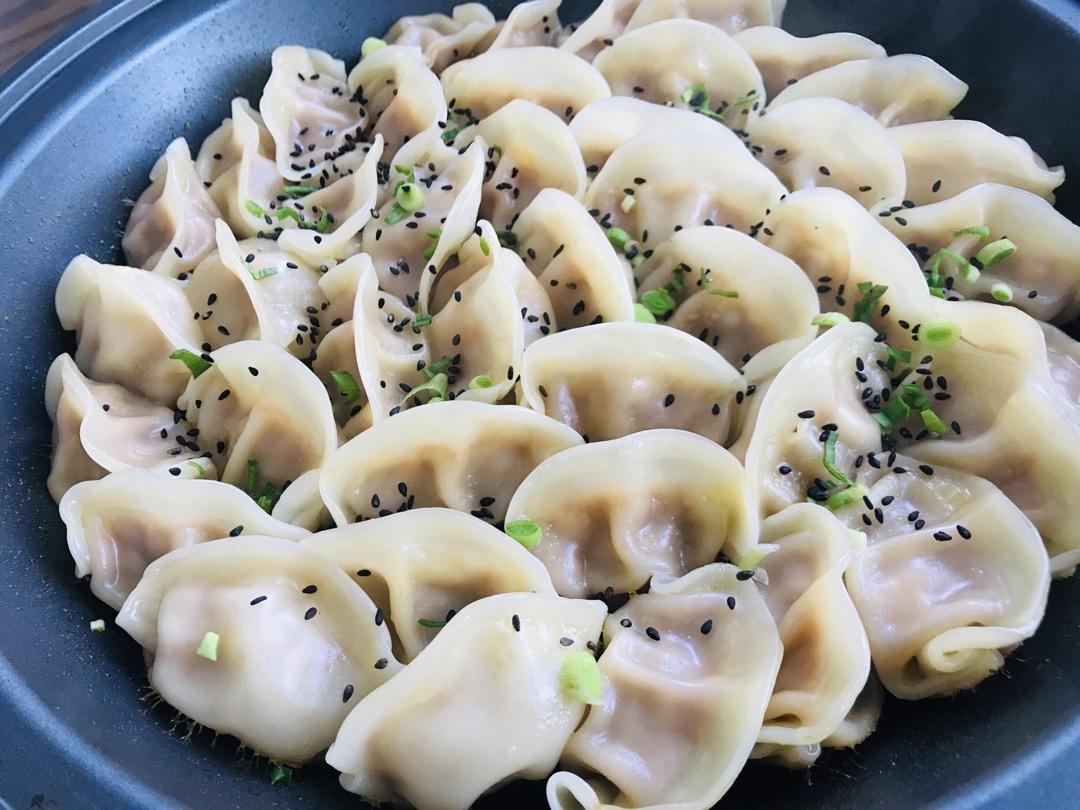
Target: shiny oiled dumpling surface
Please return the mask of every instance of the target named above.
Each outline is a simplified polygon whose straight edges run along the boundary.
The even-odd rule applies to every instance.
[[[177,726],[229,736],[267,763],[272,784],[288,783],[293,769],[324,760],[365,803],[462,810],[519,778],[552,810],[711,810],[753,759],[755,769],[831,767],[875,730],[888,693],[903,700],[946,697],[990,679],[1040,626],[1052,581],[1080,566],[1080,347],[1066,331],[1080,312],[1080,229],[1053,207],[1066,173],[1016,133],[952,115],[970,90],[977,102],[1000,88],[971,86],[926,56],[892,52],[854,32],[796,36],[781,28],[787,0],[601,0],[583,21],[568,21],[559,0],[527,0],[500,17],[480,2],[401,18],[380,37],[359,38],[349,54],[287,43],[269,55],[260,98],[233,97],[211,133],[186,132],[134,170],[150,182],[135,198],[117,250],[59,267],[54,310],[74,345],[50,365],[44,391],[54,439],[47,489],[58,505],[76,575],[105,606],[89,629],[110,632],[108,615],[142,647],[153,697],[177,711]]]

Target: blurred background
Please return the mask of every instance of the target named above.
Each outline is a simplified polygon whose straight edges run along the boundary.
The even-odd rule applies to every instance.
[[[0,73],[4,72],[22,56],[45,40],[61,26],[83,10],[97,4],[100,0],[0,0]]]

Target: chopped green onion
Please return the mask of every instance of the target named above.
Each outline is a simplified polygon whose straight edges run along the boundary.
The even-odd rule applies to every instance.
[[[985,226],[972,226],[952,232],[954,236],[957,237],[964,235],[974,235],[984,239],[988,238],[990,234],[989,228]]]
[[[367,37],[363,42],[361,46],[361,59],[365,58],[380,49],[387,47],[387,43],[382,39],[375,37]]]
[[[462,131],[463,127],[456,127],[445,130],[441,135],[441,137],[445,145],[452,144],[458,134]]]
[[[879,424],[883,432],[891,430],[894,425],[891,419],[885,414],[881,412],[876,412],[871,415]]]
[[[712,288],[708,291],[710,295],[727,298],[737,299],[740,297],[738,291]]]
[[[949,430],[941,418],[931,409],[924,409],[919,413],[926,428],[932,432],[939,435],[944,435]]]
[[[423,368],[423,372],[428,379],[432,379],[437,374],[446,372],[451,364],[450,356],[444,355],[437,360],[429,364]]]
[[[620,208],[624,213],[628,213],[633,208],[636,203],[635,197],[631,195],[624,195],[624,197],[620,204]]]
[[[431,324],[433,319],[431,315],[427,313],[422,313],[415,316],[412,325],[415,331],[426,327]]]
[[[292,770],[286,766],[280,765],[275,765],[271,771],[270,780],[271,787],[281,784],[286,786],[291,785],[292,779]]]
[[[423,393],[432,391],[433,395],[428,402],[437,397],[440,401],[445,399],[447,394],[448,378],[445,373],[437,373],[424,384],[415,387],[402,399],[402,407],[411,399]]]
[[[687,87],[681,95],[682,101],[688,105],[694,107],[708,106],[709,102],[709,93],[706,87],[703,83],[698,83]]]
[[[90,622],[89,627],[90,631],[94,633],[103,633],[106,629],[106,625],[104,619],[97,619]]]
[[[256,491],[258,483],[259,471],[259,463],[257,459],[247,459],[247,492],[250,497],[256,498]]]
[[[634,309],[635,321],[639,323],[646,323],[653,324],[657,323],[655,316],[652,314],[646,306],[640,303],[634,303]]]
[[[639,253],[633,257],[630,261],[631,266],[634,268],[639,267],[646,260],[644,255]]]
[[[395,163],[394,168],[397,173],[403,175],[404,179],[398,182],[398,186],[404,183],[415,183],[415,171],[414,167]]]
[[[328,231],[330,224],[330,215],[328,211],[324,210],[323,214],[319,221],[314,225],[314,229],[320,234],[324,234]]]
[[[602,702],[603,678],[596,660],[590,652],[579,650],[564,655],[559,672],[559,683],[564,693],[573,700],[590,705],[598,705]]]
[[[341,370],[330,371],[330,376],[338,386],[341,394],[344,398],[345,404],[351,404],[359,400],[361,396],[361,389],[355,378],[349,371]]]
[[[722,122],[725,120],[725,115],[723,111],[715,112],[707,107],[705,106],[701,106],[695,111],[715,121]]]
[[[439,628],[444,627],[448,622],[444,620],[438,620],[423,618],[418,619],[418,625],[428,628]]]
[[[207,470],[199,462],[192,460],[187,461],[187,465],[193,468],[196,472],[197,477],[202,478],[207,474]]]
[[[885,414],[894,425],[903,423],[908,417],[910,413],[911,407],[901,396],[894,396],[882,405],[881,412]]]
[[[514,249],[520,244],[516,234],[509,230],[497,230],[496,234],[501,244],[505,247]]]
[[[417,184],[408,182],[400,185],[395,192],[395,197],[396,203],[405,213],[411,213],[419,210],[423,205],[425,198],[424,193]]]
[[[268,514],[272,513],[274,507],[280,498],[281,494],[280,490],[272,484],[268,483],[263,488],[262,492],[256,500],[256,504]]]
[[[663,289],[654,289],[645,292],[641,297],[641,303],[656,317],[662,316],[674,309],[675,305],[675,301],[667,291]]]
[[[442,233],[442,229],[441,226],[435,229],[427,231],[425,234],[428,238],[436,240],[441,237]]]
[[[749,104],[757,100],[759,95],[756,89],[750,92],[746,95],[735,100],[734,105],[739,106]]]
[[[991,296],[997,301],[1004,303],[1010,303],[1013,299],[1013,293],[1012,289],[1008,284],[997,282],[992,285],[990,289]]]
[[[510,537],[527,549],[535,547],[540,541],[542,537],[542,529],[538,524],[530,520],[514,520],[506,524],[505,531]]]
[[[220,637],[216,632],[206,632],[196,650],[196,654],[201,657],[215,663],[218,659],[218,649]]]
[[[265,209],[252,200],[248,199],[245,203],[245,209],[251,214],[255,216],[264,217],[268,215]]]
[[[741,556],[736,564],[739,569],[749,571],[755,569],[765,557],[773,551],[776,547],[759,545],[748,550]]]
[[[824,313],[816,315],[811,319],[811,325],[818,326],[832,327],[849,322],[849,318],[842,313],[835,312],[831,313]]]
[[[287,206],[281,206],[276,213],[276,218],[280,221],[287,218],[290,218],[300,224],[304,224],[305,221],[299,211]]]
[[[910,350],[900,349],[891,346],[887,346],[887,354],[890,358],[902,363],[910,363],[912,358],[912,354]]]
[[[862,297],[853,306],[853,319],[865,323],[872,325],[876,303],[888,289],[888,285],[881,285],[870,282],[860,282],[857,286]]]
[[[387,225],[394,225],[406,217],[408,213],[397,201],[391,207],[384,220]]]
[[[438,237],[435,237],[431,243],[421,256],[426,261],[430,261],[433,257],[438,245]]]
[[[483,389],[492,387],[494,383],[491,378],[485,375],[479,375],[471,379],[469,384],[469,388],[478,388]]]
[[[929,399],[923,390],[918,384],[910,383],[905,383],[900,388],[900,399],[912,409],[922,410],[928,407]]]
[[[929,348],[947,348],[956,343],[960,336],[960,327],[955,323],[946,319],[933,319],[922,323],[918,334],[920,342]]]
[[[948,249],[940,249],[933,256],[924,274],[932,293],[940,297],[944,297],[944,292],[940,290],[944,285],[944,280],[939,270],[942,260],[947,258],[956,263],[960,275],[967,281],[976,281],[979,275],[978,269],[971,265],[968,259],[960,254]],[[934,293],[935,288],[942,292]]]
[[[212,367],[212,362],[207,360],[191,351],[186,349],[178,349],[169,354],[169,359],[180,360],[187,367],[193,378],[197,378],[203,373]]]
[[[1017,247],[1010,239],[1004,238],[990,243],[984,246],[976,255],[976,260],[985,268],[991,267],[1003,261],[1013,255],[1017,251]]]
[[[488,257],[491,253],[491,249],[489,244],[484,237],[479,237],[479,245],[483,254]]]
[[[935,287],[929,287],[929,293],[933,296],[940,299],[945,299],[945,293],[943,288]]]
[[[864,486],[860,484],[854,484],[830,496],[825,504],[830,510],[835,511],[860,500],[868,494],[869,490]]]
[[[681,294],[685,288],[682,278],[686,273],[690,272],[690,268],[685,263],[681,263],[672,269],[672,280],[662,287],[673,295]]]
[[[835,457],[838,435],[838,431],[828,431],[823,450],[823,465],[828,472],[837,480],[844,484],[850,485],[854,482],[841,470],[837,467]]]
[[[284,194],[295,197],[300,197],[305,196],[319,190],[316,186],[288,185],[282,188]]]
[[[248,269],[249,273],[253,280],[260,281],[264,279],[278,274],[278,269],[274,267],[266,267],[258,269],[249,267]]]
[[[623,250],[631,238],[629,233],[623,229],[618,227],[612,227],[606,230],[606,235],[610,243],[618,250]]]

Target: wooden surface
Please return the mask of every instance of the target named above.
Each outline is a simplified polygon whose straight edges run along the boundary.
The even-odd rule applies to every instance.
[[[96,4],[98,0],[0,0],[0,73],[4,72],[23,55],[41,43],[79,12]]]

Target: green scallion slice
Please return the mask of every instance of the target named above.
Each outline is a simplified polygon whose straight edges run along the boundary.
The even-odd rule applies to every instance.
[[[734,102],[735,106],[750,104],[757,100],[759,96],[758,90],[754,89],[744,96],[737,98]]]
[[[977,253],[975,257],[984,268],[989,268],[1007,259],[1016,252],[1017,246],[1010,240],[1006,238],[1002,238],[986,245]]]
[[[497,230],[496,234],[501,244],[505,247],[512,249],[516,249],[519,244],[518,236],[513,232],[509,230]]]
[[[880,427],[883,432],[887,432],[891,430],[894,425],[889,416],[879,411],[872,414],[873,418],[878,422]]]
[[[877,302],[888,289],[888,285],[881,285],[870,282],[860,282],[857,286],[858,290],[862,297],[854,303],[852,319],[872,325]]]
[[[421,385],[414,387],[403,399],[401,405],[404,406],[409,400],[422,394],[430,392],[432,394],[427,401],[429,405],[436,397],[440,401],[445,400],[447,394],[448,384],[448,376],[444,373],[438,373],[431,377],[428,381]]]
[[[610,243],[618,250],[623,250],[631,238],[629,233],[623,229],[618,227],[607,228],[606,235]]]
[[[484,237],[479,237],[479,245],[483,254],[488,257],[491,253],[490,245]]]
[[[257,498],[256,494],[259,476],[259,463],[257,459],[247,459],[247,492],[250,497]]]
[[[444,627],[448,622],[444,620],[438,620],[423,618],[417,620],[418,625],[428,628],[439,628]]]
[[[1009,303],[1013,301],[1013,290],[1009,285],[1001,282],[997,282],[992,285],[990,289],[991,296],[997,301],[1004,303]]]
[[[90,622],[89,627],[90,631],[94,633],[101,633],[105,632],[106,628],[106,622],[102,619],[97,619]]]
[[[645,292],[641,297],[641,303],[655,316],[659,317],[668,313],[673,310],[675,306],[675,302],[669,292],[663,289],[654,289]]]
[[[253,280],[260,281],[264,279],[278,274],[278,269],[274,267],[266,267],[257,269],[249,267],[248,269],[249,273]]]
[[[493,387],[494,383],[490,377],[486,375],[480,375],[473,377],[469,384],[469,388],[476,388],[483,389]]]
[[[923,423],[928,430],[938,435],[943,435],[947,433],[948,429],[943,420],[931,409],[923,409],[920,413]]]
[[[220,636],[215,632],[206,632],[196,650],[196,654],[201,657],[215,663],[218,659],[218,649],[220,640]]]
[[[715,288],[710,288],[708,291],[710,295],[727,298],[736,299],[740,297],[738,291],[730,290],[726,290]]]
[[[368,37],[362,42],[361,49],[361,59],[365,58],[376,51],[386,47],[387,43],[382,39],[375,37]]]
[[[330,224],[330,215],[328,211],[324,210],[323,214],[319,221],[314,225],[314,229],[320,234],[324,234],[329,230]]]
[[[330,371],[330,376],[338,386],[341,394],[344,399],[345,404],[351,404],[359,400],[361,396],[361,389],[358,383],[354,377],[349,371],[341,370]]]
[[[955,344],[960,337],[960,327],[953,321],[946,319],[932,319],[922,323],[918,332],[920,342],[928,348],[947,348]]]
[[[399,222],[407,216],[408,212],[396,201],[391,207],[384,219],[384,220],[387,225],[393,225]]]
[[[462,131],[463,127],[455,127],[447,129],[441,134],[441,138],[446,145],[451,145],[456,138],[457,135]]]
[[[193,378],[197,378],[203,373],[212,367],[212,362],[206,360],[198,354],[186,349],[178,349],[169,354],[169,359],[180,360],[187,367]]]
[[[706,87],[703,83],[698,83],[687,87],[681,95],[682,101],[688,105],[694,107],[708,107],[709,103],[709,93]]]
[[[755,569],[767,555],[774,551],[776,547],[767,545],[764,546],[758,545],[746,551],[737,561],[736,566],[741,570],[749,571]]]
[[[881,412],[885,414],[893,425],[904,423],[910,414],[911,406],[901,396],[894,396],[882,405]]]
[[[194,469],[197,478],[201,478],[206,476],[207,472],[206,468],[200,463],[194,460],[190,460],[185,463],[190,467]]]
[[[304,224],[304,220],[300,212],[293,208],[287,206],[283,206],[277,209],[276,216],[277,220],[279,221],[290,218],[299,224]]]
[[[573,700],[590,705],[598,705],[602,702],[603,686],[603,678],[596,660],[590,652],[579,650],[565,654],[560,667],[559,676],[560,687],[567,696]]]
[[[451,364],[451,358],[444,354],[443,356],[424,367],[423,372],[428,379],[432,379],[437,374],[446,372]]]
[[[850,322],[847,316],[838,312],[822,313],[814,316],[811,320],[811,325],[820,326],[831,327]]]
[[[416,183],[406,182],[400,185],[395,192],[395,197],[396,203],[405,213],[411,213],[419,210],[423,205],[425,198],[424,193]]]
[[[655,317],[646,306],[640,303],[635,303],[634,306],[635,321],[641,323],[657,324],[657,322]]]
[[[974,235],[984,239],[988,238],[990,234],[990,229],[985,226],[972,226],[952,232],[954,236],[957,237],[965,235]]]
[[[922,410],[928,407],[929,403],[929,399],[924,391],[918,384],[910,383],[905,383],[900,388],[899,398],[911,409]]]
[[[838,431],[828,431],[823,450],[823,465],[828,472],[837,480],[844,484],[850,485],[854,482],[842,471],[836,465],[836,446],[838,439]]]
[[[261,206],[252,200],[248,199],[245,203],[245,209],[251,214],[255,216],[264,217],[268,215],[266,210]]]
[[[415,329],[423,329],[432,323],[433,317],[427,313],[422,313],[415,316],[412,324]]]
[[[540,541],[542,537],[542,528],[534,521],[522,519],[509,522],[505,527],[505,533],[524,547],[530,549],[536,546]]]
[[[835,511],[858,501],[868,494],[869,490],[864,486],[860,484],[854,484],[830,496],[825,504],[830,510]]]
[[[282,190],[284,194],[294,197],[302,197],[320,190],[314,186],[292,185],[286,185]]]
[[[271,769],[270,780],[271,786],[283,785],[286,786],[291,785],[292,779],[292,770],[288,767],[281,765],[276,765]]]

